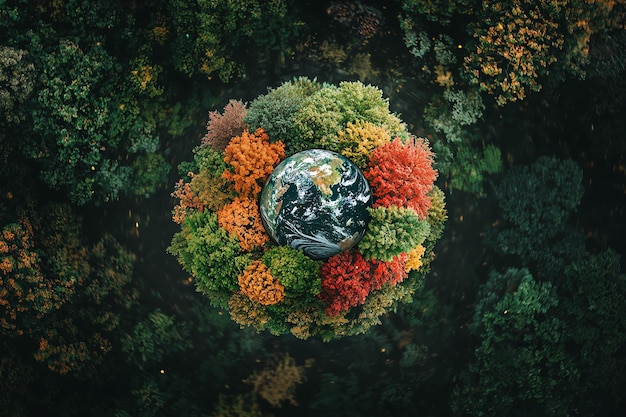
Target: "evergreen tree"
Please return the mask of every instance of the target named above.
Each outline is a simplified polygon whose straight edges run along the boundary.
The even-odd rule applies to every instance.
[[[567,219],[578,205],[583,194],[582,179],[582,172],[572,160],[561,161],[552,157],[541,157],[529,166],[513,166],[494,189],[505,222],[488,242],[495,250],[503,254],[518,255],[522,265],[532,268],[539,278],[557,276],[569,259],[575,259],[583,254],[582,239],[578,231],[567,227]]]
[[[571,389],[579,383],[580,375],[576,366],[569,354],[567,345],[563,339],[564,325],[554,314],[560,302],[551,283],[537,283],[526,269],[509,269],[503,274],[493,271],[479,292],[471,330],[478,338],[478,345],[474,352],[474,358],[461,373],[452,397],[452,409],[459,415],[484,416],[524,416],[528,415],[565,416],[575,412],[574,395]]]

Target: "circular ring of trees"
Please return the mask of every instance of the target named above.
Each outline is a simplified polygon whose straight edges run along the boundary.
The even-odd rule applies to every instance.
[[[181,164],[181,177],[172,195],[179,200],[173,211],[173,219],[182,226],[174,236],[169,251],[177,257],[182,267],[194,277],[198,290],[207,296],[214,306],[227,309],[234,321],[276,334],[291,333],[302,340],[316,335],[325,340],[363,333],[398,303],[411,301],[412,294],[423,283],[436,241],[441,236],[447,216],[443,192],[434,183],[438,172],[433,168],[434,156],[426,139],[413,137],[400,118],[389,110],[389,103],[378,88],[358,82],[342,82],[337,86],[300,78],[285,83],[247,104],[231,99],[222,112],[210,112],[206,135],[194,152],[194,161]],[[276,166],[288,156],[307,149],[326,149],[347,157],[361,169],[371,188],[373,205],[368,208],[370,220],[364,236],[356,246],[324,259],[311,259],[300,250],[276,244],[263,228],[259,207],[259,195],[266,180]]]

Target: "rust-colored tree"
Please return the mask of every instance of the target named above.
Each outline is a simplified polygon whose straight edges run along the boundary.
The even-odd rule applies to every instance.
[[[266,179],[272,172],[275,166],[285,157],[283,142],[269,143],[269,137],[261,127],[252,134],[247,131],[232,139],[230,143],[225,150],[224,161],[231,166],[223,174],[223,178],[233,181],[235,191],[242,195],[246,195],[254,197],[260,192]]]
[[[427,216],[431,203],[428,193],[432,188],[438,173],[432,167],[434,156],[425,139],[415,138],[404,143],[397,137],[396,139],[377,148],[373,153],[368,167],[364,174],[372,189],[375,200],[373,208],[393,206],[413,208],[421,219]]]
[[[218,150],[223,151],[227,146],[231,139],[242,134],[249,127],[244,121],[246,114],[246,106],[241,100],[230,100],[224,108],[222,114],[218,111],[212,111],[208,113],[209,118],[206,135],[202,139],[202,144],[207,144]]]

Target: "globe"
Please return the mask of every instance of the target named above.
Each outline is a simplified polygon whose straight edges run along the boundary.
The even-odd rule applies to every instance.
[[[372,197],[369,185],[359,168],[347,158],[335,152],[319,149],[312,149],[297,153],[285,159],[275,168],[262,189],[259,204],[262,221],[267,232],[277,244],[290,246],[301,250],[308,256],[314,259],[324,259],[355,246],[365,233],[369,217],[367,209],[372,204]]]

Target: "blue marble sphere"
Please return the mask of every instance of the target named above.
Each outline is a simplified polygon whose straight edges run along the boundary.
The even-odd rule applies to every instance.
[[[369,217],[367,209],[372,203],[372,197],[369,185],[359,168],[347,158],[335,152],[319,149],[312,149],[297,153],[283,160],[274,170],[268,179],[261,193],[259,205],[263,224],[267,232],[276,243],[301,250],[308,256],[314,259],[324,259],[355,246],[365,233]]]

